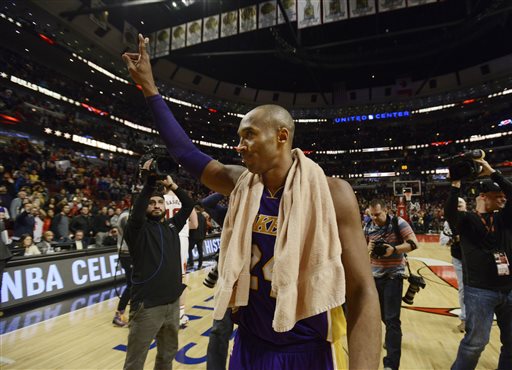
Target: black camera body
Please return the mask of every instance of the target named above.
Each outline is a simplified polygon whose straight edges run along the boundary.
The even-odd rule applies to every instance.
[[[215,254],[215,259],[216,263],[214,267],[208,274],[204,280],[202,284],[209,288],[214,288],[217,282],[218,278],[218,265],[219,251]]]
[[[380,258],[384,256],[386,254],[387,248],[385,244],[389,244],[383,239],[378,239],[374,241],[374,247],[372,251],[372,257],[375,258]]]
[[[145,146],[145,154],[140,158],[139,163],[139,170],[142,176],[149,174],[155,174],[164,177],[172,174],[177,172],[179,167],[177,163],[170,157],[166,147],[163,145],[157,145],[153,145]],[[150,170],[142,169],[143,165],[149,160],[153,160],[149,169]]]
[[[408,289],[402,300],[407,304],[411,305],[413,302],[415,294],[421,289],[424,289],[426,285],[425,281],[422,276],[415,275],[411,274],[408,279],[409,285]]]
[[[454,156],[443,159],[443,162],[448,162],[449,166],[450,178],[451,180],[474,179],[480,174],[482,170],[482,166],[474,161],[476,159],[483,159],[485,156],[485,152],[480,149],[476,149],[470,151],[464,152]]]

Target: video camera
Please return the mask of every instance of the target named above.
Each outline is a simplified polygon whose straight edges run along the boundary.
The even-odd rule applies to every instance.
[[[480,149],[476,149],[469,151],[465,152],[446,158],[442,159],[443,162],[447,162],[449,165],[450,179],[453,180],[470,179],[474,179],[480,174],[482,170],[482,166],[475,162],[474,160],[479,159],[483,159],[485,156],[485,152]]]
[[[170,157],[166,147],[163,145],[155,145],[149,145],[144,147],[145,153],[140,159],[138,164],[139,168],[140,175],[143,176],[150,174],[155,174],[164,177],[172,174],[178,172],[178,164]],[[144,164],[151,159],[153,160],[149,169],[147,170],[142,168]]]

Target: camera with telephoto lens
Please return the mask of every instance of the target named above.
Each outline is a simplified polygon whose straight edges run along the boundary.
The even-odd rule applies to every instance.
[[[204,280],[203,283],[206,287],[210,288],[214,288],[217,282],[218,278],[218,265],[219,251],[216,252],[215,259],[216,263],[214,267],[208,274]]]
[[[151,174],[155,174],[164,177],[172,174],[177,172],[178,168],[178,164],[170,157],[166,147],[163,145],[153,145],[145,146],[145,153],[140,159],[138,165],[141,176]],[[149,160],[153,160],[148,170],[143,169],[143,165]]]
[[[386,253],[387,249],[386,242],[384,239],[378,239],[374,241],[374,247],[371,254],[373,258],[378,258],[383,257]]]
[[[402,300],[406,303],[411,305],[413,302],[415,294],[421,289],[424,289],[426,285],[425,280],[420,276],[411,274],[408,279],[409,285],[408,289]]]
[[[485,152],[480,149],[476,149],[470,151],[464,152],[444,159],[441,161],[449,163],[449,171],[451,180],[474,179],[480,174],[482,170],[482,166],[473,160],[479,159],[483,159],[485,156]]]

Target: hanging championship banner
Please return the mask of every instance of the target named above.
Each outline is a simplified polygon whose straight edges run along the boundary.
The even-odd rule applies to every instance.
[[[302,0],[298,2],[297,17],[298,15],[298,27],[299,29],[313,26],[321,24],[321,5],[320,0]]]
[[[221,37],[225,37],[237,34],[238,30],[238,11],[232,11],[230,12],[222,13],[221,20]]]
[[[127,46],[132,52],[138,51],[138,30],[130,24],[128,22],[124,21],[123,36],[123,44]]]
[[[177,26],[176,26],[172,28],[172,36],[171,49],[174,50],[185,47],[186,27],[185,23],[181,25]]]
[[[108,27],[108,15],[109,15],[108,11],[104,10],[105,11],[92,12],[89,16],[89,17],[97,26],[106,31],[107,31]],[[100,0],[91,0],[90,5],[91,9],[99,8],[105,6],[104,2]]]
[[[438,1],[439,0],[408,0],[408,7],[411,7],[420,5],[424,5],[430,3],[434,3]]]
[[[219,38],[219,21],[220,15],[215,15],[203,19],[203,42],[214,40]]]
[[[257,23],[257,19],[256,14],[257,10],[256,5],[252,5],[254,6],[249,6],[241,9],[239,10],[240,14],[240,33],[251,31],[256,29]]]
[[[277,8],[277,4],[275,0],[271,1],[267,1],[259,4],[259,20],[258,24],[260,29],[270,27],[276,25]]]
[[[400,9],[405,7],[407,5],[406,4],[405,0],[379,0],[378,4],[379,6],[379,12],[386,12],[388,11]]]
[[[187,30],[186,45],[189,46],[197,44],[201,42],[202,27],[201,26],[201,20],[198,20],[187,23]]]
[[[155,48],[154,57],[160,57],[164,56],[169,55],[170,37],[170,28],[166,28],[156,32],[155,39]]]
[[[296,0],[283,0],[282,3],[289,21],[292,22],[296,21],[297,19]],[[278,24],[280,24],[285,23],[285,19],[281,11],[281,7],[278,7]]]
[[[323,23],[328,23],[341,20],[348,18],[347,1],[345,0],[328,0],[330,1],[323,0]]]
[[[374,14],[376,13],[376,7],[375,0],[349,0],[350,10],[350,17],[352,18],[364,16]]]

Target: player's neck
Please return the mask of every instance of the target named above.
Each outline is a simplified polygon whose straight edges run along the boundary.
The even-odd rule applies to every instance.
[[[281,162],[280,165],[268,171],[262,175],[262,180],[265,187],[268,190],[272,193],[276,192],[285,184],[286,178],[293,162],[291,156]]]

